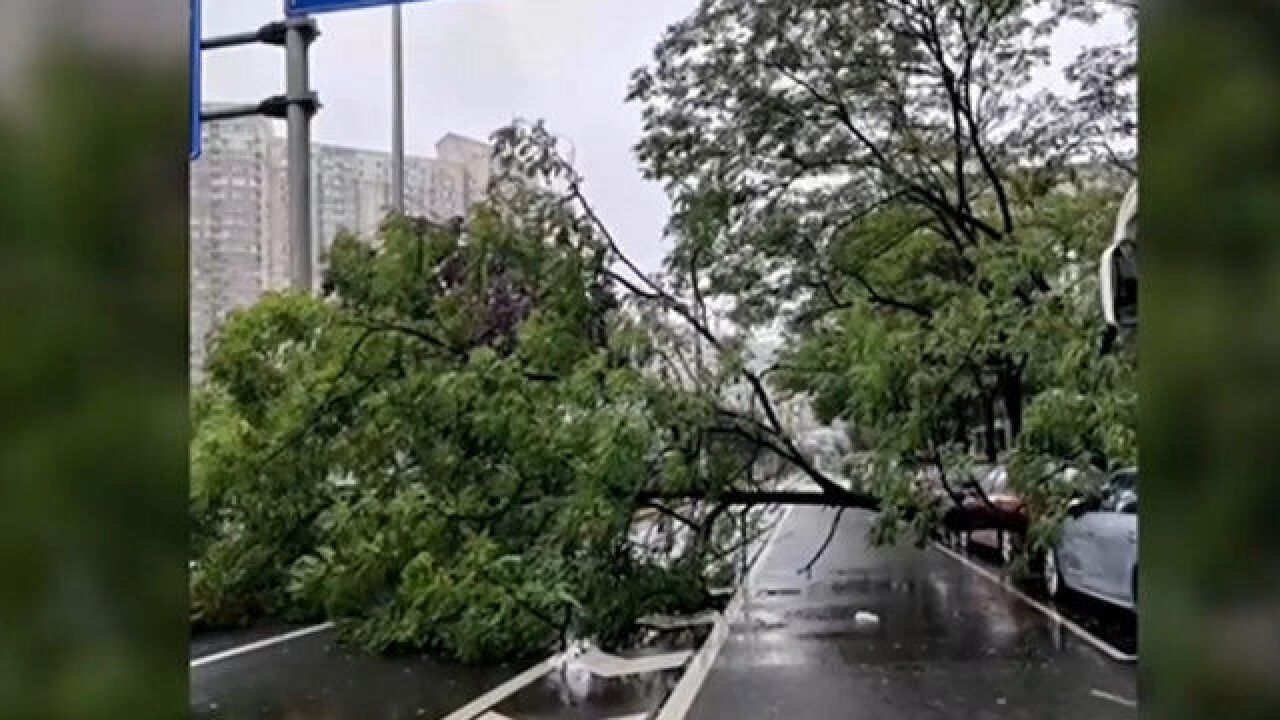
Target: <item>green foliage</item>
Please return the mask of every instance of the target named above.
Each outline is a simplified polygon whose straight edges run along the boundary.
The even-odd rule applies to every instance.
[[[541,123],[514,125],[496,135],[503,178],[464,229],[393,217],[370,243],[347,235],[333,243],[325,299],[279,294],[228,320],[216,340],[196,411],[193,621],[223,625],[266,611],[339,618],[349,635],[372,649],[432,648],[468,661],[520,655],[574,633],[622,643],[641,613],[703,606],[709,576],[724,572],[727,539],[711,522],[716,495],[762,487],[754,472],[767,461],[789,463],[835,501],[879,509],[876,540],[925,542],[948,508],[946,477],[958,478],[976,457],[1004,461],[1033,514],[1032,542],[1049,541],[1074,485],[1058,481],[1065,471],[1134,461],[1134,363],[1131,353],[1100,357],[1095,259],[1105,244],[1125,175],[1096,157],[1102,98],[1087,112],[1058,97],[1028,94],[1030,78],[1046,62],[1048,36],[1063,18],[1089,16],[1078,2],[926,3],[829,0],[811,5],[705,0],[658,44],[655,67],[636,73],[631,96],[647,105],[639,156],[649,174],[666,182],[676,201],[666,278],[622,277],[612,263],[628,264],[581,192],[581,178],[557,155],[555,138]],[[772,392],[812,406],[821,421],[841,421],[870,459],[846,488],[817,469],[780,419]],[[652,550],[634,539],[642,493],[698,494],[678,519],[693,527],[682,550]],[[753,330],[784,324],[792,336],[766,372],[748,340]],[[709,306],[726,301],[736,331],[719,338]],[[1107,61],[1103,53],[1088,60],[1092,79]],[[615,284],[632,292],[633,305],[614,299]],[[996,440],[1001,424],[1013,440],[1007,449]]]
[[[597,253],[586,238],[548,231],[512,207],[478,209],[465,232],[408,219],[391,219],[371,244],[351,236],[336,239],[323,299],[293,293],[273,295],[227,319],[217,335],[194,410],[191,500],[193,519],[192,619],[196,624],[228,625],[265,613],[338,619],[349,637],[373,649],[430,648],[466,661],[522,655],[575,632],[621,642],[640,613],[696,607],[706,600],[701,564],[662,565],[633,551],[629,534],[638,491],[663,486],[665,473],[680,488],[699,476],[696,457],[666,451],[669,434],[696,421],[688,403],[626,362],[637,341],[636,328],[612,310]]]
[[[677,286],[730,302],[736,322],[750,329],[785,319],[792,333],[773,387],[784,396],[810,398],[821,421],[840,420],[875,459],[853,482],[879,499],[878,539],[925,538],[939,518],[947,487],[918,479],[925,469],[955,478],[964,473],[965,457],[1008,462],[1013,486],[1026,497],[1037,522],[1033,538],[1050,537],[1069,494],[1056,479],[1064,468],[1089,470],[1136,461],[1136,392],[1133,351],[1101,357],[1102,322],[1097,301],[1096,266],[1131,171],[1124,145],[1132,123],[1132,54],[1125,46],[1081,53],[1070,74],[1079,96],[1060,97],[1033,87],[1030,79],[1047,65],[1050,39],[1065,20],[1096,21],[1102,2],[953,3],[839,0],[802,4],[703,0],[688,19],[671,27],[655,51],[655,62],[634,75],[631,98],[644,104],[645,134],[636,150],[649,175],[666,183],[675,200],[674,247],[666,265]],[[1013,442],[996,441],[1001,425]]]

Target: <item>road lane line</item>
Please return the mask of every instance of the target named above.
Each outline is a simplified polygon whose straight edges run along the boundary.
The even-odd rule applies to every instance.
[[[684,673],[653,720],[681,720],[686,716],[728,637],[731,623],[741,617],[747,596],[784,526],[795,506],[788,506],[770,533],[768,539],[752,563],[747,576],[734,594],[724,612],[717,619],[710,634],[699,650],[690,661]]]
[[[612,678],[635,674],[644,674],[677,668],[682,666],[691,658],[692,652],[688,650],[626,658],[596,650],[592,650],[579,657],[579,664],[597,677]]]
[[[474,720],[503,700],[546,675],[564,659],[564,653],[558,653],[547,658],[507,681],[474,699],[446,716],[442,720]]]
[[[1137,702],[1129,699],[1122,696],[1103,691],[1096,689],[1091,689],[1092,696],[1107,700],[1132,708],[1137,708]]]
[[[944,546],[935,542],[933,548],[960,562],[972,570],[1008,591],[1052,620],[1066,627],[1078,636],[1115,661],[1125,663],[1133,663],[1137,661],[1137,655],[1124,653],[1086,630],[1073,621],[1063,616],[1054,609],[1047,606],[1024,593],[1005,578],[998,575]]]
[[[191,660],[190,667],[194,668],[218,662],[222,660],[241,655],[326,630],[334,626],[331,621],[287,633]]]

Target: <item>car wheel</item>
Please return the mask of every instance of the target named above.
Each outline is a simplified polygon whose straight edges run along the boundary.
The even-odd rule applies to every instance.
[[[1043,559],[1042,574],[1046,592],[1049,598],[1053,599],[1058,597],[1062,591],[1063,583],[1059,567],[1056,551],[1052,549],[1048,549],[1044,553]]]
[[[1016,554],[1015,539],[1013,533],[1006,531],[1001,531],[999,535],[1000,555],[1002,564],[1006,566],[1011,565]]]

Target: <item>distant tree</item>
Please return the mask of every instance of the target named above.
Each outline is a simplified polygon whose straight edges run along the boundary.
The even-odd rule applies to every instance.
[[[1082,136],[1090,139],[1094,149],[1132,177],[1136,178],[1137,94],[1137,0],[1058,0],[1057,10],[1076,22],[1095,24],[1105,17],[1119,18],[1126,29],[1125,37],[1117,41],[1083,48],[1066,69],[1066,76],[1076,90],[1071,107]]]

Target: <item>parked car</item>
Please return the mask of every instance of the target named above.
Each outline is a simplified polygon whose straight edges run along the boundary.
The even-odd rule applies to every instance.
[[[989,466],[978,465],[974,467],[975,474],[966,487],[963,504],[956,512],[962,519],[951,524],[961,528],[958,533],[952,533],[951,541],[965,550],[972,542],[997,551],[1004,565],[1010,564],[1022,546],[1029,523],[1025,501],[1011,485],[1007,467],[1003,465]],[[1056,471],[1046,467],[1046,477],[1051,477],[1054,481],[1079,485],[1082,479],[1081,471],[1072,467]],[[981,499],[985,493],[987,500]]]
[[[999,547],[999,538],[993,537],[997,531],[993,529],[999,524],[997,516],[1007,512],[1016,512],[1022,504],[1007,493],[1007,474],[1002,466],[975,464],[968,468],[965,475],[953,481],[953,488],[959,496],[959,502],[951,507],[944,517],[945,534],[944,539],[948,545],[962,550],[967,549],[971,540],[993,543],[993,547]],[[982,498],[984,493],[991,502],[989,506]]]
[[[1012,562],[1027,524],[1024,501],[1010,486],[1007,468],[1001,464],[991,469],[979,482],[994,511],[975,493],[967,501],[979,509],[987,510],[987,519],[981,526],[969,532],[968,543],[976,543],[998,551],[1004,564]]]
[[[1052,598],[1069,589],[1130,610],[1136,608],[1138,589],[1138,471],[1131,468],[1114,473],[1099,492],[1073,502],[1056,547],[1045,553],[1043,560],[1043,575],[1047,592]]]

